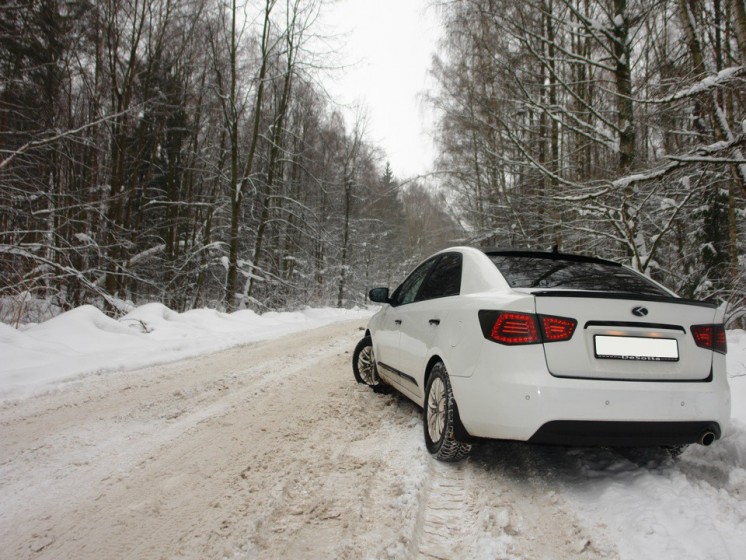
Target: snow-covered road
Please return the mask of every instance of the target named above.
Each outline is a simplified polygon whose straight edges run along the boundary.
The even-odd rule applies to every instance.
[[[148,369],[90,376],[58,386],[49,392],[2,404],[0,412],[0,558],[371,558],[506,558],[738,559],[746,548],[746,447],[743,430],[709,448],[691,447],[676,463],[662,453],[542,447],[511,443],[486,444],[476,449],[469,460],[455,466],[434,462],[424,449],[419,409],[401,397],[376,394],[354,383],[348,363],[365,321],[340,323]]]

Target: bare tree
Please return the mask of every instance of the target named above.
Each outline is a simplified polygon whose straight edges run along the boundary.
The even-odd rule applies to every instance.
[[[634,0],[534,0],[518,3],[496,0],[466,0],[457,3],[441,2],[446,28],[441,56],[434,60],[433,71],[440,84],[433,100],[442,113],[439,167],[446,185],[454,190],[472,241],[545,247],[552,243],[612,255],[650,275],[676,278],[676,286],[689,295],[734,294],[739,291],[732,279],[742,277],[737,257],[745,230],[734,218],[743,207],[743,142],[738,115],[742,113],[744,76],[738,40],[741,5],[718,0],[693,3],[681,0],[651,3]]]

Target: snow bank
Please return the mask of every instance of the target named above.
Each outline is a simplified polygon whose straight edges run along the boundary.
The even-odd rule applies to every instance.
[[[261,315],[245,310],[228,314],[209,309],[198,309],[179,314],[157,302],[136,308],[119,320],[114,320],[92,306],[82,306],[40,324],[16,329],[0,322],[0,398],[18,398],[29,394],[48,384],[89,374],[143,367],[216,351],[242,344],[281,336],[289,333],[316,328],[334,322],[364,318],[371,316],[372,310],[356,308],[352,310],[325,308],[282,313],[272,312]]]

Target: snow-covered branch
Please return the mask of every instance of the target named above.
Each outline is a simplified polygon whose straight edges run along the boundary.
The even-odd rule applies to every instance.
[[[76,128],[62,131],[57,130],[50,136],[35,140],[30,141],[16,149],[10,150],[0,149],[0,153],[8,154],[4,159],[0,161],[0,171],[4,168],[14,159],[20,155],[30,150],[51,144],[63,139],[71,137],[89,129],[122,116],[135,110],[137,107],[131,107],[130,109],[107,115]]]
[[[714,162],[707,159],[712,158],[711,154],[723,153],[728,150],[736,148],[746,143],[746,135],[741,135],[728,142],[716,142],[709,145],[700,147],[686,154],[665,156],[670,162],[656,168],[622,177],[609,183],[616,188],[624,188],[636,183],[644,182],[659,179],[665,176],[675,170],[685,165],[704,162]],[[719,163],[738,163],[742,158],[738,158],[734,161],[729,158],[725,158],[725,161]]]
[[[666,96],[648,100],[640,100],[647,103],[669,103],[698,95],[729,84],[732,82],[746,78],[746,65],[732,67],[726,68],[715,74],[708,76],[689,86],[683,89]]]

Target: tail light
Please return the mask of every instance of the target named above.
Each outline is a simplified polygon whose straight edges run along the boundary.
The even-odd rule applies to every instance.
[[[531,344],[569,340],[572,336],[578,322],[573,319],[567,318],[506,311],[497,311],[481,310],[479,314],[480,323],[485,338],[498,343],[508,345],[514,345]]]
[[[517,344],[530,344],[540,342],[540,337],[535,315],[530,314],[505,312],[498,315],[491,329],[490,338],[495,341],[504,344],[512,345]]]
[[[724,324],[707,324],[705,325],[695,325],[691,326],[691,332],[697,346],[715,351],[724,354],[727,352],[727,345]]]
[[[545,342],[550,342],[563,341],[571,339],[578,322],[575,319],[551,316],[540,316],[541,318]]]

